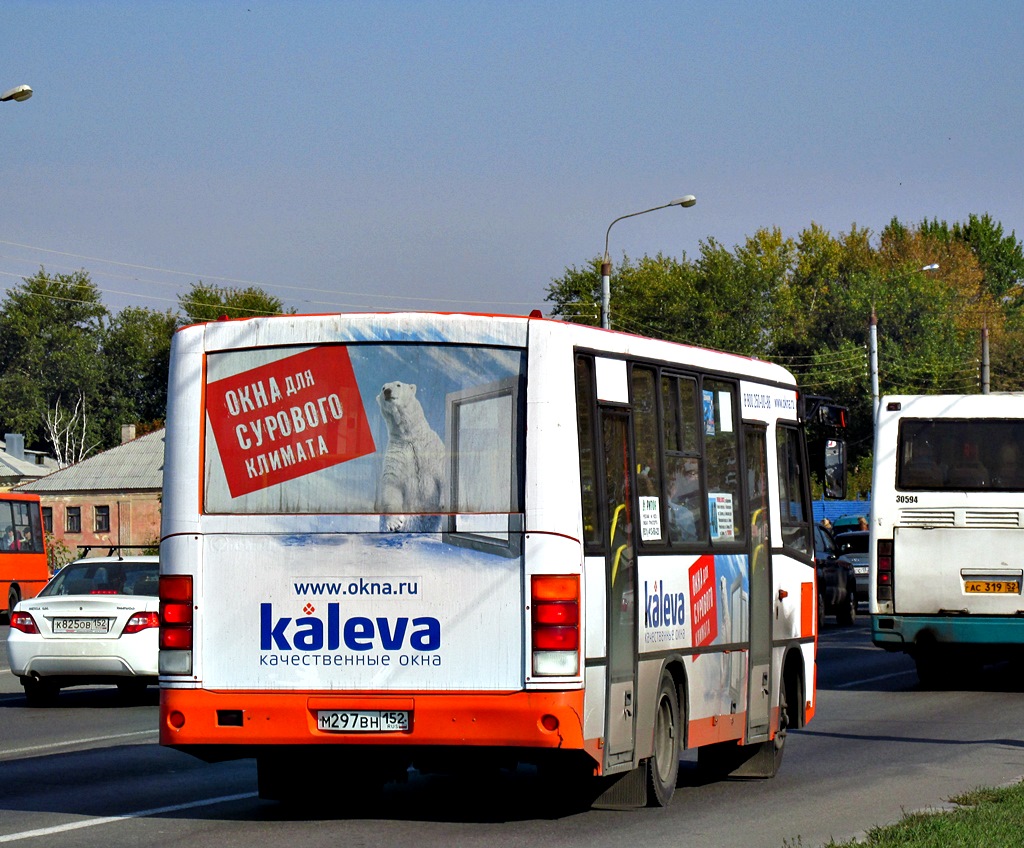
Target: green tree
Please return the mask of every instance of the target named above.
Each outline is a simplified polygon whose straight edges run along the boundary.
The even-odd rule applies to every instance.
[[[294,314],[294,309],[284,309],[283,301],[254,286],[242,288],[223,287],[199,282],[192,284],[190,291],[179,298],[179,307],[182,314],[181,325],[217,320],[222,317],[235,318],[243,318],[265,315]]]
[[[851,408],[850,463],[869,476],[873,416],[869,356],[872,315],[877,320],[881,393],[977,392],[981,326],[989,328],[993,353],[993,388],[1020,388],[1024,380],[1024,309],[1017,310],[1024,272],[1019,243],[987,216],[972,216],[964,225],[934,221],[912,226],[893,219],[878,236],[855,225],[837,238],[813,223],[793,241],[776,229],[762,229],[731,250],[711,238],[701,243],[699,256],[692,261],[659,255],[631,261],[627,256],[612,270],[611,322],[618,329],[771,359],[793,370],[803,393],[825,395]],[[586,324],[599,324],[601,280],[597,258],[554,279],[547,293],[555,316]]]
[[[133,423],[146,428],[165,419],[170,346],[177,323],[177,317],[172,311],[161,312],[138,307],[126,307],[111,320],[103,336],[102,356],[105,372],[105,393],[108,400],[106,414],[108,427],[117,433],[121,424]]]
[[[971,213],[966,223],[954,223],[952,230],[953,237],[969,246],[978,260],[984,275],[984,284],[990,294],[997,299],[1009,298],[1007,305],[1017,307],[1021,304],[1020,290],[1024,280],[1024,250],[1014,231],[1004,236],[1002,224],[995,221],[987,214],[979,216]]]
[[[80,398],[85,421],[81,436],[84,444],[102,443],[101,411],[106,404],[103,394],[102,333],[109,314],[101,302],[98,290],[84,270],[68,274],[49,275],[41,267],[39,272],[11,289],[0,307],[0,426],[0,432],[19,432],[24,434],[27,445],[48,445],[49,441],[44,424],[47,414],[59,407],[74,409]]]

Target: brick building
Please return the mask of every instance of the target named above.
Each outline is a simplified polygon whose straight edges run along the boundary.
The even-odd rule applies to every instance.
[[[122,429],[122,444],[34,481],[18,485],[17,491],[32,492],[40,496],[46,530],[73,552],[87,546],[131,545],[141,546],[159,543],[160,512],[165,432],[161,429],[135,439],[133,425]]]

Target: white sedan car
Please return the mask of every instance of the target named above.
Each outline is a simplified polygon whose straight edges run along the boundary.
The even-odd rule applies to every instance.
[[[8,648],[10,670],[20,678],[30,705],[44,705],[53,701],[61,687],[86,684],[116,684],[124,693],[138,693],[157,681],[159,642],[158,556],[114,556],[86,558],[70,563],[57,573],[35,598],[20,602],[11,613]]]

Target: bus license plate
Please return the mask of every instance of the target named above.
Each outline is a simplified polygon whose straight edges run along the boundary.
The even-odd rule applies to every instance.
[[[318,710],[318,727],[320,731],[335,732],[400,732],[409,730],[410,711],[362,710]]]
[[[999,581],[977,580],[969,580],[965,582],[965,592],[970,593],[1003,593],[1020,594],[1020,586],[1019,582],[1015,580]]]
[[[53,618],[52,623],[52,633],[57,634],[83,634],[98,633],[105,634],[109,632],[109,618]]]

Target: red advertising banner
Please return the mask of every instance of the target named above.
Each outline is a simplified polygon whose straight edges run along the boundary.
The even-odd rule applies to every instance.
[[[231,496],[236,498],[376,451],[374,442],[346,347],[338,345],[313,349],[207,384],[207,413]]]
[[[712,644],[717,636],[718,618],[715,589],[715,579],[714,556],[706,555],[698,558],[689,570],[691,614],[693,646],[698,647]]]

